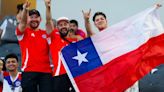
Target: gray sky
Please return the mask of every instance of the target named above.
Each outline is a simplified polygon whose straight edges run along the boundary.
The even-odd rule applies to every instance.
[[[105,13],[108,19],[109,25],[112,25],[120,21],[138,13],[152,6],[157,2],[163,2],[163,7],[160,8],[159,11],[162,22],[164,25],[164,0],[51,0],[52,2],[52,14],[53,18],[57,19],[59,17],[64,16],[69,18],[70,19],[74,19],[78,20],[80,28],[84,29],[85,30],[83,17],[82,12],[82,10],[87,11],[91,8],[92,10],[91,14],[92,12],[91,19],[92,19],[93,14],[97,11],[101,11]],[[44,0],[37,0],[37,8],[41,13],[43,19],[43,23],[41,24],[41,28],[44,28],[45,18],[45,9]],[[93,28],[96,30],[97,30],[94,26],[92,23]]]

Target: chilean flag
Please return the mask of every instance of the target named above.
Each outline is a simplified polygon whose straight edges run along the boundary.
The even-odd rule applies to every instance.
[[[127,19],[100,32],[93,36],[81,41],[69,45],[62,49],[61,54],[62,61],[66,69],[70,79],[76,91],[85,92],[122,92],[131,86],[138,80],[151,71],[151,69],[163,63],[164,63],[164,30],[160,21],[157,13],[157,9],[154,7],[146,10]]]

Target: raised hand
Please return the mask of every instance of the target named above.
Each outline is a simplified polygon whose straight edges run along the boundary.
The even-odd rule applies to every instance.
[[[82,9],[83,16],[85,20],[89,20],[91,12],[91,8],[88,12],[84,12]]]
[[[29,9],[29,8],[31,4],[28,0],[23,4],[23,8],[25,9]]]
[[[49,7],[51,6],[51,0],[43,0],[45,1],[45,5]]]
[[[161,7],[162,7],[162,5],[158,3],[159,4],[155,4],[155,6],[157,9]]]

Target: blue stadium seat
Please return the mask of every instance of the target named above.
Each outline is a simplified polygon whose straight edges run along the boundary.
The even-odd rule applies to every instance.
[[[155,69],[159,69],[157,71],[152,74],[152,73],[147,74],[144,78],[139,81],[139,86],[140,92],[164,92],[164,64],[159,66]]]

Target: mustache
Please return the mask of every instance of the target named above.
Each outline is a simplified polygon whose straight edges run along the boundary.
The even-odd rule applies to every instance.
[[[68,32],[68,29],[66,28],[62,28],[61,31],[63,30],[67,30]]]
[[[68,33],[68,31],[65,33],[61,33],[63,32],[59,31],[61,37],[66,37]]]
[[[39,23],[39,21],[30,21],[30,23]]]

